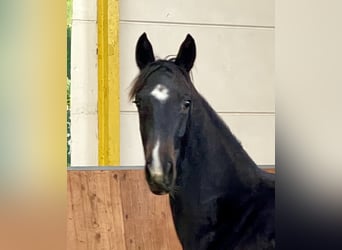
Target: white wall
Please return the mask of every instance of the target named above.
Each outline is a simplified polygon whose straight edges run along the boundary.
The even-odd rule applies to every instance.
[[[73,0],[72,36],[71,45],[71,166],[94,166],[98,165],[98,127],[97,104],[98,87],[97,76],[97,17],[96,0]]]
[[[274,70],[274,2],[270,0],[201,1],[195,0],[182,1],[178,0],[165,2],[156,0],[140,1],[126,0],[120,2],[120,30],[121,124],[121,165],[143,165],[144,161],[138,126],[138,119],[136,109],[128,100],[128,95],[130,84],[138,72],[135,62],[135,45],[138,38],[142,33],[146,32],[153,46],[155,54],[161,58],[176,54],[180,45],[188,32],[196,39],[197,50],[197,58],[192,71],[195,85],[198,89],[225,121],[250,155],[260,165],[274,165],[275,146]]]

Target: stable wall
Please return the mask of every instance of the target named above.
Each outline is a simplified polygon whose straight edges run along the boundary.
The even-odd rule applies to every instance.
[[[196,39],[197,51],[197,58],[192,72],[194,84],[229,126],[247,151],[257,164],[262,166],[275,164],[275,135],[274,74],[274,1],[268,0],[253,1],[255,0],[199,1],[193,0],[168,2],[155,0],[143,1],[126,0],[120,2],[120,120],[121,125],[120,152],[120,164],[126,166],[143,165],[144,161],[142,146],[138,126],[138,117],[135,106],[128,100],[128,94],[131,83],[138,73],[135,63],[135,49],[136,41],[142,33],[146,32],[153,46],[155,55],[161,58],[176,54],[180,45],[188,32]]]
[[[68,171],[67,190],[68,205],[67,216],[67,250],[179,250],[181,247],[175,231],[169,204],[169,199],[168,195],[158,196],[151,193],[144,178],[144,172],[142,169],[120,170],[87,170]],[[269,169],[268,172],[274,172],[274,169]]]

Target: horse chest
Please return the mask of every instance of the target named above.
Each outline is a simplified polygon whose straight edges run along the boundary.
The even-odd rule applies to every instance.
[[[217,213],[215,203],[213,202],[205,204],[200,204],[198,195],[194,195],[190,197],[188,196],[178,196],[175,200],[171,200],[171,206],[174,222],[178,236],[182,243],[184,249],[207,249],[208,244],[214,239],[215,233],[215,229],[217,222]]]

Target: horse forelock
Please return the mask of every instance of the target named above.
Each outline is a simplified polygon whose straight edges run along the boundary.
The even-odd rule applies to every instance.
[[[160,70],[160,69],[164,69],[172,74],[177,75],[182,75],[185,79],[185,84],[191,89],[195,90],[195,89],[191,80],[190,74],[184,69],[183,68],[178,66],[174,63],[175,59],[176,58],[169,58],[171,59],[163,60],[158,60],[152,63],[147,66],[142,70],[141,70],[139,74],[132,83],[132,85],[131,89],[129,93],[129,99],[132,100],[135,96],[144,86],[148,78],[154,73]]]

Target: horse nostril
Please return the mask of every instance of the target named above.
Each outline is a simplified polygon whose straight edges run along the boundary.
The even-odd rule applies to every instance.
[[[169,175],[172,174],[173,170],[173,163],[169,161],[167,163],[166,173]]]
[[[150,162],[146,162],[145,169],[146,174],[149,179],[151,176],[150,169],[151,171],[151,163]]]

